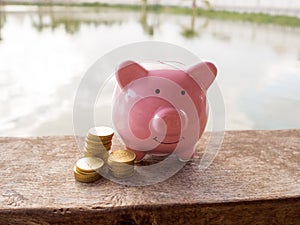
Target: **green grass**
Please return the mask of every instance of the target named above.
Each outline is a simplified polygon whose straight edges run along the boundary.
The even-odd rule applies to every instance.
[[[272,24],[284,26],[288,26],[295,27],[300,26],[300,18],[287,16],[274,16],[266,14],[260,13],[238,13],[234,12],[218,11],[209,11],[199,10],[200,15],[201,15],[208,18],[215,18],[224,20],[243,21],[251,22],[259,24]]]
[[[237,21],[243,21],[255,23],[260,24],[271,24],[283,26],[296,27],[300,27],[300,18],[288,16],[279,16],[271,15],[260,13],[243,13],[224,11],[207,10],[198,8],[197,11],[197,15],[203,17],[214,19],[228,20]],[[85,7],[113,8],[121,10],[141,10],[142,5],[136,5],[114,4],[114,5],[99,3],[92,3],[68,4],[60,3],[50,4],[49,2],[37,3],[23,3],[19,2],[11,3],[6,4],[24,5],[53,6],[61,6],[72,7],[76,6]],[[158,5],[148,5],[146,9],[150,12],[165,13],[179,14],[183,14],[192,15],[192,8],[176,7],[170,7]]]

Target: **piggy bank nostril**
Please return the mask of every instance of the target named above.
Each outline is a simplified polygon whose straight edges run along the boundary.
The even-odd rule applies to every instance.
[[[169,129],[170,128],[174,129],[178,128],[179,129],[181,125],[180,118],[178,116],[174,116],[170,115],[171,116],[167,116],[163,119],[166,123]]]
[[[165,132],[166,128],[166,125],[163,119],[157,115],[156,114],[152,120],[151,120],[150,124],[153,129],[157,132],[159,133],[161,132]]]
[[[161,110],[157,111],[151,122],[151,125],[154,130],[159,133],[167,132],[170,134],[176,133],[180,132],[182,126],[181,125],[181,119],[180,112],[176,110],[177,109],[170,107],[166,107],[168,108],[159,109]]]

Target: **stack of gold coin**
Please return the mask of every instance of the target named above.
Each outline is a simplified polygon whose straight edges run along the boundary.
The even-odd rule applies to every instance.
[[[134,161],[136,157],[135,153],[131,152],[133,151],[125,150],[116,150],[110,153],[107,161],[109,170],[112,172],[112,175],[118,178],[124,178],[133,175],[134,169]]]
[[[101,158],[93,157],[85,157],[80,159],[79,159],[74,167],[74,176],[77,181],[87,183],[97,181],[100,177],[99,171],[104,164],[104,162]]]
[[[108,152],[111,148],[112,144],[112,140],[114,133],[113,129],[109,127],[101,126],[99,127],[94,127],[90,129],[86,138],[85,148],[84,152],[85,156],[97,156],[102,158],[106,160],[108,156]]]

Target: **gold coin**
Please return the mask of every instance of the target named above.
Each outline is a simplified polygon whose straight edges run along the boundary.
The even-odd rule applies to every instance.
[[[89,137],[86,138],[86,143],[88,143],[92,145],[107,145],[112,143],[112,139],[106,139],[104,140],[100,138],[97,139],[99,140],[93,139],[92,139]]]
[[[86,157],[97,157],[103,159],[105,162],[107,160],[108,156],[108,154],[100,153],[96,153],[86,152],[85,150],[84,155]]]
[[[109,167],[117,170],[118,169],[123,169],[121,170],[134,167],[134,166],[133,162],[132,164],[123,163],[119,164],[111,163],[112,162],[108,160],[107,162]]]
[[[94,149],[98,150],[96,149],[102,149],[106,150],[111,148],[112,144],[104,145],[91,145],[88,143],[86,143],[85,146],[87,148]]]
[[[96,136],[95,138],[95,136],[91,136],[89,133],[86,138],[86,142],[88,139],[88,141],[101,142],[101,141],[100,137]]]
[[[108,156],[107,162],[108,166],[112,168],[117,168],[115,169],[122,168],[122,169],[125,168],[132,167],[134,166],[134,162],[124,163],[123,162],[119,163],[113,162],[109,160],[109,158]]]
[[[108,160],[107,163],[108,163],[108,167],[113,169],[114,170],[124,170],[129,169],[134,167],[134,166],[133,162],[132,164],[122,163],[119,164],[111,163],[112,162]]]
[[[94,146],[98,146],[109,145],[113,142],[111,140],[103,142],[100,140],[101,141],[96,141],[88,139],[86,139],[86,144]]]
[[[105,146],[97,147],[86,145],[85,144],[85,148],[90,150],[93,151],[99,151],[104,150],[102,151],[107,151],[107,148]]]
[[[75,165],[73,169],[74,173],[75,173],[81,176],[90,177],[92,177],[96,175],[97,174],[99,174],[95,171],[88,172],[82,171],[78,168],[77,168]]]
[[[84,183],[93,182],[97,180],[101,177],[98,173],[94,172],[95,173],[89,173],[85,174],[81,171],[79,172],[76,167],[75,165],[73,171],[74,172],[74,176],[77,181],[84,182]]]
[[[74,171],[74,177],[82,180],[89,180],[98,178],[100,175],[96,173],[97,174],[87,175],[83,175],[79,173]]]
[[[84,156],[87,157],[97,157],[102,158],[100,154],[98,153],[94,153],[86,151],[84,151]]]
[[[105,137],[91,136],[89,133],[86,138],[86,141],[91,141],[99,143],[104,143],[111,142],[113,138],[113,134],[112,136]]]
[[[136,156],[134,152],[127,150],[116,150],[109,154],[109,160],[112,162],[126,163],[133,162],[135,160]]]
[[[89,153],[91,152],[84,151],[84,156],[87,157],[94,157],[98,154]]]
[[[92,136],[88,134],[86,138],[87,143],[88,142],[103,143],[108,143],[112,141],[113,137],[114,136],[102,137],[98,137]]]
[[[90,129],[89,130],[88,135],[94,137],[112,137],[114,133],[114,130],[112,128],[104,126],[100,126],[98,127],[94,127]]]
[[[112,139],[114,135],[114,133],[108,136],[96,136],[92,134],[88,133],[86,137],[87,138],[90,140],[95,141],[100,141],[98,140],[103,141],[107,141]]]
[[[111,134],[107,136],[97,136],[96,134],[96,136],[90,133],[88,133],[87,136],[88,139],[95,141],[100,141],[98,140],[103,141],[107,141],[112,139],[114,134],[114,133]]]
[[[92,178],[87,178],[89,179],[79,177],[75,175],[76,176],[74,176],[76,180],[83,183],[87,183],[94,182],[100,179],[100,176],[96,176]]]
[[[117,178],[126,178],[132,176],[134,173],[133,169],[132,171],[125,173],[119,173],[112,171],[111,172],[112,175]]]
[[[98,170],[103,166],[104,162],[101,158],[95,157],[83,157],[76,162],[76,166],[80,171],[89,172]]]
[[[90,153],[95,155],[98,154],[103,155],[107,155],[108,158],[108,150],[104,149],[91,149],[86,147],[84,152]]]

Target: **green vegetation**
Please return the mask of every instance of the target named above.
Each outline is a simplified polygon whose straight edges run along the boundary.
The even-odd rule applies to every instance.
[[[198,34],[197,33],[194,29],[187,29],[189,28],[185,29],[180,33],[186,38],[189,39],[196,37],[197,37]]]
[[[292,27],[300,26],[300,18],[287,16],[276,16],[260,13],[241,13],[224,11],[220,11],[208,10],[198,9],[198,15],[209,18],[216,19],[227,20],[240,21],[244,21],[251,22],[259,24],[272,24],[284,26],[294,26]],[[184,12],[187,13],[191,13],[189,12]],[[169,11],[173,11],[173,8],[172,10]]]
[[[117,21],[103,20],[96,21],[77,19],[65,17],[59,18],[51,17],[51,23],[49,24],[44,24],[42,19],[36,22],[34,20],[32,23],[33,27],[34,27],[40,32],[44,30],[44,29],[51,28],[54,32],[58,27],[63,26],[65,30],[68,34],[74,34],[78,32],[80,28],[81,24],[94,25],[92,26],[104,25],[109,26],[116,23],[120,25],[121,21]]]
[[[300,18],[288,16],[279,16],[271,15],[260,13],[243,13],[224,11],[207,10],[198,8],[197,13],[198,16],[203,17],[214,19],[228,20],[239,21],[244,21],[251,22],[259,24],[271,24],[283,26],[300,27]],[[141,5],[136,5],[114,4],[114,5],[99,3],[82,3],[78,4],[70,3],[72,4],[66,3],[52,3],[48,2],[36,3],[23,3],[19,2],[9,3],[6,4],[28,5],[49,6],[65,6],[72,7],[76,6],[87,7],[115,8],[121,10],[141,10]],[[186,14],[191,15],[193,12],[192,8],[176,7],[170,7],[158,5],[147,5],[147,11],[150,12],[164,13],[181,14]]]
[[[284,26],[300,26],[300,18],[288,16],[271,15],[260,13],[243,13],[224,11],[206,10],[198,8],[197,11],[198,16],[206,17],[206,18],[226,20],[240,21],[244,21],[256,23],[261,24],[272,24]],[[188,14],[192,14],[192,9],[188,8],[174,7],[165,7],[161,9],[164,12],[173,13]]]

